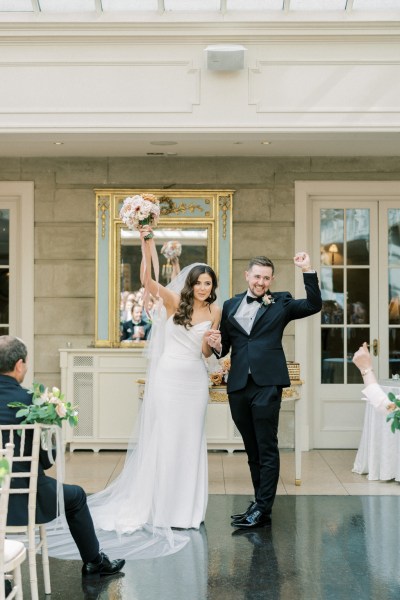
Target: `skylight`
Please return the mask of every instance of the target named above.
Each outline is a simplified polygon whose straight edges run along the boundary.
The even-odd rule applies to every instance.
[[[363,13],[376,13],[376,18],[385,18],[385,13],[389,14],[400,10],[400,0],[0,0],[0,14],[11,13],[17,18],[18,13],[35,13],[37,19],[41,15],[59,13],[79,15],[85,13],[102,14],[106,17],[107,13],[117,13],[132,14],[132,18],[139,12],[154,13],[154,15],[192,13],[214,13],[219,16],[226,17],[239,11],[249,13],[265,14],[265,21],[274,14],[280,14],[289,19],[297,13],[327,14],[338,13],[350,14],[354,17],[362,17]]]

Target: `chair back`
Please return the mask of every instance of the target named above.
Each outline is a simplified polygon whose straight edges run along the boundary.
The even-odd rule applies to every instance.
[[[4,550],[6,530],[7,515],[8,509],[9,495],[14,446],[12,443],[7,443],[4,448],[0,448],[0,460],[6,460],[8,464],[9,473],[5,475],[3,479],[0,483],[0,573],[4,573]],[[0,585],[4,585],[1,581]]]
[[[0,425],[0,450],[10,443],[14,445],[13,467],[11,475],[12,479],[18,487],[10,487],[9,494],[28,494],[28,524],[34,525],[36,514],[36,498],[40,447],[41,431],[41,425],[37,423],[34,424]],[[18,463],[24,463],[24,470],[18,470]]]

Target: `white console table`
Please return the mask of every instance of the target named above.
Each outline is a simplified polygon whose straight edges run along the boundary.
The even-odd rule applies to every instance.
[[[244,449],[243,441],[239,432],[231,417],[228,401],[228,398],[225,386],[214,386],[210,388],[208,406],[206,420],[206,428],[207,444],[208,450],[226,450],[230,452]],[[296,406],[297,402],[300,398],[300,389],[303,381],[292,381],[290,388],[283,388],[282,399],[281,416],[287,413],[293,413],[294,429],[295,473],[295,485],[301,486],[301,432],[299,419],[296,418]],[[139,397],[142,398],[144,393],[145,380],[138,380],[139,390]]]
[[[125,450],[128,442],[143,393],[146,362],[142,346],[130,348],[90,348],[78,349],[72,348],[60,349],[61,388],[67,399],[79,408],[79,425],[73,429],[66,427],[66,441],[71,452],[80,449],[89,449],[95,451],[111,449]],[[244,449],[241,436],[231,418],[225,387],[212,387],[210,391],[209,404],[207,412],[206,429],[208,449],[213,450],[223,449],[231,452]],[[279,435],[281,447],[295,447],[296,485],[301,485],[301,455],[300,424],[296,416],[296,404],[300,397],[301,381],[293,381],[291,387],[283,390]]]

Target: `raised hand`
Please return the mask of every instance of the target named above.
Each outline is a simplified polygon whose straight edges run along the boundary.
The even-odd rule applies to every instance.
[[[296,267],[301,268],[301,269],[306,271],[311,269],[311,264],[309,255],[305,252],[297,252],[293,259]]]

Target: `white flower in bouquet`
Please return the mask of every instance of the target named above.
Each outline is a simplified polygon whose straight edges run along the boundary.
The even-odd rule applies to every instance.
[[[143,194],[125,198],[122,206],[120,210],[120,218],[127,227],[132,230],[134,229],[139,230],[145,225],[154,226],[157,224],[160,216],[160,208],[158,198],[153,194]],[[150,239],[154,236],[150,232],[145,239]]]

